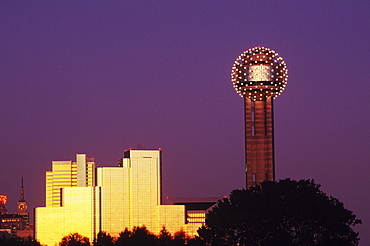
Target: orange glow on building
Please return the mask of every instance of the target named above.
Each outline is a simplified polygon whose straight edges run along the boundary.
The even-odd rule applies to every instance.
[[[132,150],[123,152],[123,157],[116,167],[100,167],[96,169],[95,182],[90,185],[77,185],[77,181],[73,181],[73,185],[57,184],[59,189],[52,193],[58,202],[49,204],[44,207],[35,208],[35,237],[41,244],[54,245],[64,236],[77,231],[82,235],[94,240],[99,231],[104,231],[117,238],[124,228],[131,228],[145,225],[149,231],[158,235],[164,225],[171,234],[182,231],[190,235],[195,235],[198,229],[205,222],[205,208],[201,211],[192,209],[190,213],[184,204],[162,204],[162,155],[160,150],[148,150],[144,149]],[[52,162],[54,175],[47,175],[47,184],[56,184],[67,178],[67,184],[72,182],[69,176],[65,177],[57,174],[71,173],[68,168],[73,164],[64,161]],[[85,169],[76,167],[73,171],[75,177],[73,180],[78,179],[80,172],[85,177],[89,176]],[[75,161],[86,160],[86,154],[78,154]],[[210,205],[216,204],[214,200]]]
[[[5,205],[7,201],[7,196],[3,195],[0,195],[0,203]]]

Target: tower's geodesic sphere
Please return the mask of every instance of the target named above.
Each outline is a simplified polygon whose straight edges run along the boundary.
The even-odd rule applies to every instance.
[[[286,65],[282,58],[274,51],[268,48],[258,46],[248,50],[241,54],[236,60],[232,68],[232,79],[233,85],[236,91],[240,96],[249,98],[253,101],[259,101],[264,100],[268,97],[276,98],[285,88],[288,78]]]

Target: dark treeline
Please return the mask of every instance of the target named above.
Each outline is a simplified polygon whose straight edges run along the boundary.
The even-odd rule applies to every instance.
[[[207,245],[222,245],[235,246],[239,245],[252,246],[274,246],[278,245],[291,246],[357,246],[359,242],[359,233],[354,231],[353,227],[361,222],[353,212],[345,208],[343,203],[337,199],[326,194],[320,189],[320,185],[311,180],[294,180],[286,179],[278,181],[263,181],[260,186],[245,189],[232,191],[229,197],[218,201],[217,205],[207,214],[205,226],[198,230],[198,234]]]
[[[361,222],[353,212],[345,208],[343,203],[320,190],[320,185],[311,180],[303,180],[297,181],[287,179],[278,181],[265,181],[259,186],[246,189],[232,191],[229,198],[220,199],[216,206],[207,213],[205,225],[198,230],[199,237],[197,236],[190,238],[182,230],[171,235],[164,226],[158,235],[149,232],[145,226],[135,227],[131,230],[126,229],[120,233],[118,237],[114,238],[105,232],[100,232],[92,243],[89,238],[76,233],[63,237],[58,246],[88,246],[92,245],[101,246],[180,246],[184,245],[197,246],[211,245],[216,246],[274,246],[278,245],[291,246],[357,246],[360,240],[358,232],[353,231],[353,227]],[[21,245],[38,246],[40,243],[30,240],[23,240],[11,238],[3,238],[0,233],[0,246],[16,246]]]
[[[182,231],[177,232],[173,235],[171,235],[164,226],[158,235],[155,235],[146,229],[145,225],[141,227],[137,226],[130,230],[127,228],[119,234],[119,237],[115,238],[110,235],[110,234],[103,231],[98,233],[95,243],[91,243],[88,238],[76,233],[71,234],[62,238],[62,241],[58,244],[61,246],[88,246],[92,245],[99,246],[164,246],[171,246],[194,245],[204,245],[197,243],[200,241],[196,238],[191,238]]]
[[[72,233],[62,238],[58,246],[89,246],[93,245],[98,246],[169,246],[196,245],[205,245],[197,243],[200,241],[195,237],[191,238],[182,231],[177,232],[173,235],[171,235],[164,226],[158,235],[155,235],[149,231],[145,226],[140,227],[138,226],[130,230],[126,229],[120,233],[118,238],[112,237],[109,233],[103,232],[99,232],[95,241],[91,243],[90,239],[78,233]],[[0,246],[41,246],[41,244],[31,238],[26,239],[18,238],[14,238],[4,233],[5,234],[0,234]]]
[[[34,240],[30,237],[26,239],[18,238],[14,238],[9,235],[5,233],[0,233],[0,246],[40,246],[40,244],[36,241]]]

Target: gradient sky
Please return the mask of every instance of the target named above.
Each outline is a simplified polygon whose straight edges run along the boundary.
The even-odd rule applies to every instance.
[[[363,221],[363,225],[354,227],[360,233],[361,245],[370,245],[370,161],[370,107],[369,54],[370,34],[369,27],[370,1],[15,1],[0,1],[0,194],[8,196],[7,209],[15,213],[22,176],[25,183],[25,196],[31,208],[45,205],[45,172],[51,169],[51,160],[75,160],[75,153],[86,153],[95,159],[97,166],[114,166],[123,155],[123,150],[140,145],[146,148],[163,148],[163,195],[171,197],[227,196],[231,190],[245,187],[243,101],[234,91],[230,78],[232,63],[244,51],[258,45],[272,48],[286,61],[289,72],[289,80],[285,91],[275,101],[275,130],[276,174],[278,179],[313,179],[322,186],[322,191],[339,199]]]

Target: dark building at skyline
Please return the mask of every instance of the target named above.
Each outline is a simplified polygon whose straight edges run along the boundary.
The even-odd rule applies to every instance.
[[[236,60],[232,69],[232,80],[234,88],[239,95],[244,98],[245,134],[245,155],[246,187],[255,186],[266,180],[275,180],[274,145],[273,99],[280,95],[286,85],[288,76],[285,62],[276,52],[268,48],[258,46],[248,50],[241,54]]]
[[[23,177],[22,179],[20,195],[20,199],[17,203],[17,212],[13,214],[8,214],[5,206],[7,199],[5,195],[0,196],[0,231],[8,232],[11,236],[16,237],[24,238],[33,237],[33,229],[29,222],[29,217],[28,206],[24,196],[24,192]]]

